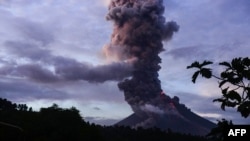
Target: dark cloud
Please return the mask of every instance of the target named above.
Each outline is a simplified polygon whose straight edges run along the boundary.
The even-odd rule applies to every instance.
[[[113,63],[106,65],[95,66],[95,67],[80,63],[71,64],[67,66],[68,65],[62,65],[62,63],[58,64],[58,65],[55,69],[55,73],[59,76],[64,80],[85,80],[91,82],[104,82],[110,80],[118,81],[130,76],[131,74],[132,68],[131,64],[128,64],[124,62],[119,62],[121,63]]]
[[[38,82],[42,82],[47,83],[47,82],[68,81],[75,81],[84,80],[90,82],[103,82],[111,80],[112,81],[116,81],[124,79],[125,77],[129,77],[131,75],[132,67],[131,65],[123,62],[119,63],[114,63],[106,65],[94,66],[82,63],[77,62],[74,60],[72,60],[64,58],[57,58],[55,62],[55,60],[52,61],[56,64],[53,64],[54,71],[36,64],[28,64],[13,66],[6,66],[0,67],[0,73],[1,75],[12,76],[16,76],[18,77],[30,79]],[[70,64],[67,62],[71,62]]]
[[[10,66],[8,65],[4,67],[0,67],[0,71],[2,75],[12,75],[29,78],[36,81],[41,82],[71,81],[84,80],[91,82],[102,82],[110,80],[118,81],[130,76],[132,69],[132,65],[128,62],[120,62],[112,63],[104,65],[94,66],[88,63],[81,63],[73,59],[65,57],[52,55],[50,51],[41,47],[41,46],[35,44],[17,41],[8,41],[4,44],[7,52],[9,52],[17,57],[26,58],[33,62],[24,65],[20,64],[15,66]],[[49,70],[48,67],[52,67],[53,70]]]
[[[93,109],[98,111],[102,109],[98,107],[94,107]]]

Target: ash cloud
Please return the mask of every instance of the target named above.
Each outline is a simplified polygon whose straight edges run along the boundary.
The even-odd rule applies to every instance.
[[[140,108],[146,112],[154,113],[159,114],[164,114],[165,112],[161,109],[160,108],[149,104],[146,104],[142,107]]]
[[[120,90],[124,92],[125,99],[131,107],[134,112],[139,115],[145,114],[145,111],[151,111],[157,108],[160,113],[161,111],[159,104],[159,98],[162,92],[161,83],[158,77],[158,72],[160,68],[161,59],[158,54],[164,50],[162,42],[171,39],[174,33],[178,31],[179,27],[175,21],[166,22],[163,15],[165,8],[162,0],[112,0],[109,6],[109,11],[106,18],[108,20],[113,21],[113,31],[110,43],[104,47],[104,53],[107,58],[114,58],[118,60],[127,60],[135,57],[138,61],[133,62],[134,66],[134,70],[132,72],[132,77],[119,82],[118,86]],[[146,122],[151,121],[150,117]]]
[[[12,41],[7,41],[4,43],[5,47],[5,51],[17,57],[21,58],[27,62],[24,63],[14,62],[6,64],[0,68],[0,75],[14,76],[33,80],[39,82],[48,83],[68,81],[81,81],[79,80],[87,81],[93,83],[102,83],[106,81],[120,81],[127,77],[131,76],[131,73],[133,69],[133,65],[131,61],[125,61],[113,62],[108,64],[100,65],[95,66],[85,62],[80,62],[73,59],[60,56],[56,56],[52,54],[49,50],[43,48],[43,46],[40,46],[32,42]]]
[[[122,62],[105,65],[95,66],[89,65],[85,63],[80,63],[74,60],[71,60],[63,58],[57,58],[59,62],[52,61],[55,63],[53,66],[49,66],[53,69],[50,69],[47,67],[41,65],[35,64],[23,64],[12,66],[6,66],[0,67],[0,74],[2,75],[9,76],[13,76],[17,77],[30,79],[38,82],[49,83],[67,81],[78,81],[82,80],[87,81],[93,83],[99,83],[107,81],[119,81],[131,75],[132,67],[130,64],[124,63]],[[67,64],[68,60],[72,64]],[[62,60],[64,61],[66,62],[62,62]]]

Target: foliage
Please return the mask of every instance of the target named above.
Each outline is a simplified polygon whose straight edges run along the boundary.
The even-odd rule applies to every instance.
[[[226,62],[226,61],[219,63],[219,65],[224,67],[224,70],[220,73],[220,77],[213,74],[212,69],[205,67],[211,64],[213,64],[213,62],[204,60],[203,63],[195,62],[193,63],[189,66],[187,66],[187,69],[194,68],[199,69],[193,74],[192,78],[192,82],[195,83],[198,76],[200,75],[208,79],[212,78],[216,78],[218,81],[218,86],[221,90],[222,96],[221,98],[214,99],[213,102],[220,102],[221,104],[221,109],[225,111],[225,107],[230,107],[237,108],[237,110],[241,115],[241,116],[246,118],[249,117],[250,111],[250,59],[246,57],[247,58],[243,58],[239,57],[240,58],[235,58],[230,62]],[[215,141],[219,141],[223,140],[223,132],[229,125],[233,125],[232,121],[228,121],[225,119],[223,119],[217,123],[217,127],[213,128],[207,136],[211,139]]]
[[[20,141],[83,141],[136,141],[140,140],[149,141],[155,140],[159,141],[172,140],[202,141],[208,141],[205,137],[195,136],[171,132],[172,131],[162,131],[158,128],[146,129],[141,128],[133,129],[129,127],[119,126],[102,126],[88,123],[84,121],[80,115],[78,110],[74,107],[65,109],[66,108],[60,108],[58,105],[54,104],[50,107],[46,108],[41,108],[39,112],[27,110],[22,110],[16,106],[9,101],[5,99],[0,99],[0,141],[7,141],[11,140]]]
[[[215,141],[220,141],[224,140],[224,135],[223,137],[224,131],[227,131],[225,130],[229,128],[227,127],[233,125],[232,121],[228,121],[225,119],[221,119],[223,120],[218,120],[217,127],[212,129],[208,135],[207,133],[207,137],[212,140]]]
[[[222,62],[218,64],[226,68],[223,69],[225,70],[220,73],[220,76],[216,76],[212,74],[212,69],[205,67],[207,66],[213,63],[214,62],[209,61],[205,61],[202,63],[197,62],[197,61],[193,63],[189,66],[187,66],[187,69],[194,68],[199,69],[193,74],[192,78],[192,82],[195,83],[198,76],[199,75],[208,79],[212,78],[212,77],[217,79],[219,83],[218,86],[221,90],[222,96],[223,97],[212,100],[215,102],[220,102],[221,104],[221,109],[225,111],[225,107],[230,107],[237,108],[237,111],[240,112],[241,116],[246,118],[249,116],[250,112],[250,60],[248,57],[244,58],[238,57],[240,58],[235,58],[230,62]]]

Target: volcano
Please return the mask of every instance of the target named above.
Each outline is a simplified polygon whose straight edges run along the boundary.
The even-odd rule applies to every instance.
[[[128,126],[132,128],[136,128],[140,127],[145,128],[158,128],[164,131],[170,131],[179,133],[203,136],[207,135],[216,125],[212,122],[200,116],[193,112],[183,104],[179,103],[179,98],[175,96],[174,98],[170,98],[169,96],[165,95],[161,95],[160,97],[162,110],[164,106],[164,110],[162,111],[156,108],[154,110],[152,107],[148,106],[149,107],[144,109],[146,110],[150,110],[151,114],[149,117],[148,114],[140,114],[134,113],[114,125],[119,126]]]
[[[192,112],[184,105],[179,103],[179,98],[177,97],[171,98],[164,93],[161,87],[161,82],[158,77],[159,76],[158,72],[161,68],[160,64],[162,60],[159,54],[165,50],[164,47],[165,43],[171,39],[174,34],[179,31],[179,25],[174,21],[166,21],[165,15],[164,13],[167,2],[162,0],[111,0],[108,8],[108,12],[106,19],[113,22],[113,30],[110,42],[103,47],[103,55],[109,61],[119,61],[132,64],[132,68],[129,73],[129,77],[123,78],[118,84],[119,91],[123,91],[125,99],[135,113],[116,124],[117,125],[129,126],[133,128],[141,127],[146,128],[157,127],[161,129],[167,130],[169,129],[176,132],[198,135],[206,135],[214,125],[213,123],[199,116]]]

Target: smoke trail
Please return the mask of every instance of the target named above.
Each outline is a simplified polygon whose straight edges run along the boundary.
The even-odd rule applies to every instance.
[[[108,81],[120,81],[127,77],[131,76],[131,73],[133,69],[133,63],[137,59],[129,59],[125,61],[120,61],[112,62],[107,64],[99,65],[92,65],[86,62],[80,62],[74,59],[66,57],[53,55],[50,50],[45,49],[33,43],[16,41],[6,41],[4,44],[6,51],[10,54],[15,54],[19,58],[23,58],[26,60],[32,60],[32,63],[30,62],[24,64],[20,63],[6,63],[6,65],[0,66],[0,75],[11,76],[30,79],[34,81],[45,83],[50,83],[68,81],[87,81],[93,83],[102,83]]]
[[[174,21],[166,22],[163,15],[164,11],[164,6],[162,0],[112,0],[109,6],[109,11],[106,18],[114,22],[113,32],[111,36],[111,42],[104,47],[104,52],[107,57],[120,60],[127,60],[133,58],[138,59],[134,63],[134,69],[132,73],[132,78],[126,79],[118,84],[120,90],[124,91],[125,99],[128,102],[135,113],[138,114],[144,113],[141,107],[145,107],[146,103],[152,105],[157,103],[153,102],[162,92],[160,80],[158,78],[158,72],[160,69],[161,58],[159,57],[159,53],[163,51],[163,46],[162,41],[166,40],[171,39],[173,33],[178,31],[178,26]]]
[[[27,64],[15,66],[5,66],[0,68],[0,76],[3,75],[12,76],[22,78],[27,78],[38,82],[49,83],[59,82],[66,81],[78,81],[82,80],[87,81],[93,83],[102,83],[106,81],[120,81],[126,77],[129,77],[132,70],[132,66],[130,64],[123,62],[116,62],[118,63],[107,64],[109,65],[92,66],[85,64],[81,63],[77,64],[73,64],[69,66],[52,66],[54,67],[54,71],[52,71],[46,68],[36,64]]]

